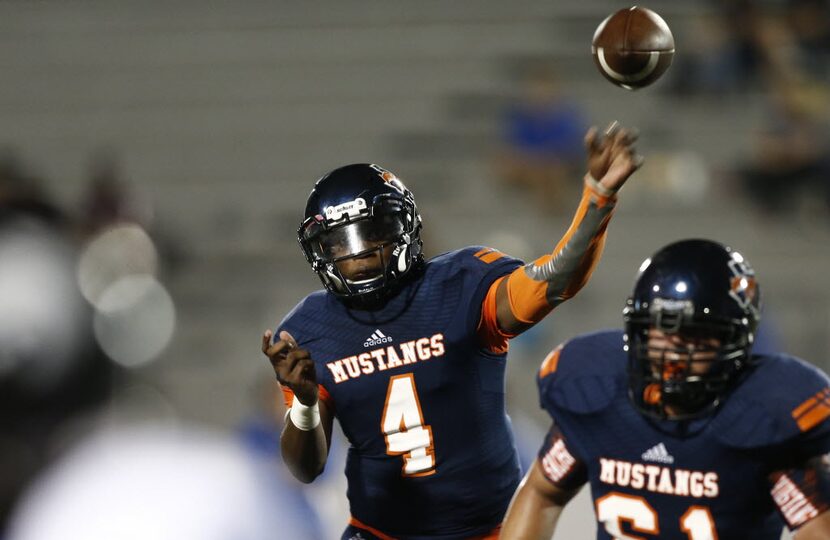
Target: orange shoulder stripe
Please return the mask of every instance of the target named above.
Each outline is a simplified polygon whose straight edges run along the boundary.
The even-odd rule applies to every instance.
[[[549,374],[555,372],[557,368],[560,355],[563,345],[561,344],[550,352],[543,361],[540,368],[539,373],[540,378],[543,378]]]
[[[473,255],[485,263],[489,264],[505,256],[504,254],[497,250],[490,248],[484,248]]]
[[[829,386],[806,400],[792,411],[792,416],[798,425],[799,429],[803,432],[808,431],[830,416],[830,387]]]

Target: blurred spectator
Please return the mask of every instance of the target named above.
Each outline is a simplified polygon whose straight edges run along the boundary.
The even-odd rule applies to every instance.
[[[715,10],[698,12],[690,21],[684,54],[677,54],[671,70],[672,83],[671,87],[674,92],[681,95],[698,94],[722,94],[728,92],[741,92],[756,88],[761,79],[765,53],[761,43],[762,11],[754,0],[728,0],[716,3]]]
[[[109,229],[126,224],[133,224],[139,227],[152,238],[153,244],[158,251],[165,270],[175,271],[183,261],[179,243],[170,235],[170,231],[161,227],[157,221],[152,204],[135,186],[124,179],[118,155],[113,149],[103,148],[94,153],[90,159],[88,167],[88,183],[80,205],[79,225],[81,236],[85,239],[93,238]]]
[[[5,526],[11,508],[26,485],[37,472],[54,457],[56,436],[69,419],[78,417],[105,398],[109,386],[110,366],[97,351],[92,336],[89,310],[78,292],[74,277],[75,253],[64,229],[56,227],[50,219],[43,219],[41,203],[18,206],[0,206],[0,352],[0,530]]]
[[[678,56],[672,69],[672,89],[679,94],[708,94],[721,95],[725,92],[763,91],[785,80],[808,78],[826,82],[830,73],[830,2],[826,0],[794,0],[774,1],[752,0],[728,0],[715,2],[712,10],[699,12],[691,23],[685,54]]]
[[[122,177],[118,157],[112,149],[101,149],[91,157],[88,169],[88,185],[81,211],[81,225],[86,237],[99,231],[104,227],[117,223],[130,222],[138,224],[146,228],[150,226],[153,218],[149,205],[141,204]]]
[[[330,482],[333,470],[327,469],[318,485],[306,485],[295,480],[288,472],[281,460],[280,439],[286,411],[281,391],[276,379],[264,379],[258,376],[249,395],[253,398],[253,411],[239,426],[237,431],[241,441],[254,458],[262,465],[262,478],[271,479],[275,485],[293,485],[292,496],[295,515],[303,522],[314,528],[320,538],[332,538],[339,534],[348,518],[348,509],[344,507],[342,515],[332,516],[338,508],[344,506],[340,502],[343,486],[333,487]],[[331,491],[331,496],[313,496],[315,491]],[[333,473],[342,477],[342,471],[338,470]],[[321,504],[324,497],[327,504]],[[325,526],[329,526],[330,530],[326,530]]]
[[[190,427],[175,428],[150,425],[105,431],[88,437],[65,457],[34,486],[11,525],[8,540],[183,540],[268,540],[272,539],[315,540],[323,538],[314,533],[290,487],[273,485],[262,477],[263,471],[238,444],[222,433]]]
[[[754,159],[739,171],[740,180],[746,195],[766,213],[779,214],[793,210],[797,195],[807,195],[822,202],[826,209],[830,210],[830,124],[828,120],[827,102],[830,96],[827,89],[813,84],[782,81],[774,86],[771,95],[771,109],[766,124],[757,135]]]
[[[581,175],[583,152],[583,137],[587,127],[587,121],[581,107],[561,93],[555,73],[549,66],[539,66],[528,71],[524,77],[522,93],[518,101],[510,105],[505,115],[501,133],[502,149],[497,166],[501,177],[509,185],[529,191],[530,197],[545,208],[569,207],[581,184],[574,180]]]
[[[0,214],[0,428],[0,535],[6,540],[74,540],[117,539],[260,540],[282,538],[317,540],[321,537],[299,511],[293,484],[282,482],[276,475],[266,476],[262,463],[230,434],[186,424],[173,427],[155,422],[103,422],[117,376],[125,374],[98,351],[89,306],[80,293],[76,277],[77,251],[65,231],[33,213],[6,206]]]
[[[44,193],[38,178],[24,170],[17,155],[11,149],[5,149],[0,152],[0,213],[14,212],[20,214],[25,214],[51,224],[61,226],[66,224],[65,216],[51,200]]]
[[[800,70],[822,80],[826,81],[830,75],[830,2],[826,0],[790,0],[787,7],[787,18],[798,50]]]

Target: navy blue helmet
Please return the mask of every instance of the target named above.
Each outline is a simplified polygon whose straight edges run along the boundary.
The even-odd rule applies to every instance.
[[[676,242],[661,249],[642,264],[631,296],[624,307],[625,345],[629,355],[629,383],[631,400],[643,413],[659,418],[685,419],[703,416],[715,410],[751,361],[751,348],[760,318],[760,291],[751,267],[741,254],[721,244],[707,240],[694,239]],[[669,338],[662,340],[663,346],[649,345],[649,330]]]
[[[309,196],[303,220],[298,231],[298,239],[306,258],[328,291],[342,298],[379,299],[391,294],[404,277],[423,262],[422,243],[420,238],[421,222],[413,195],[394,174],[374,164],[352,164],[333,170],[318,180]],[[384,271],[348,280],[341,272],[337,263],[367,255],[378,251],[382,258]],[[390,256],[384,257],[384,249],[387,245],[392,247]]]

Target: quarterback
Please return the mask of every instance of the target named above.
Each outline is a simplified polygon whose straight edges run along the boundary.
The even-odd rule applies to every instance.
[[[583,195],[571,226],[552,251],[527,265],[487,246],[468,247],[424,261],[420,236],[422,223],[412,194],[392,172],[373,164],[356,164],[339,168],[322,177],[311,191],[298,233],[302,251],[325,288],[304,298],[280,323],[275,331],[265,331],[261,348],[271,361],[290,408],[281,440],[282,458],[297,479],[310,483],[322,471],[327,459],[333,419],[337,418],[350,444],[346,467],[351,518],[342,539],[446,539],[495,538],[510,499],[520,480],[520,470],[504,402],[504,375],[508,340],[531,327],[585,284],[600,257],[619,188],[642,162],[634,149],[635,135],[615,124],[601,136],[594,128],[586,136],[588,164]]]

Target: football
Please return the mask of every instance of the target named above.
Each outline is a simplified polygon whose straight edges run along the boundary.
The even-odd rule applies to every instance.
[[[652,84],[664,74],[671,64],[675,49],[675,42],[669,26],[659,15],[650,9],[636,6],[617,11],[600,23],[594,34],[592,44],[592,54],[596,65],[604,77],[616,85],[630,90],[634,90]]]

